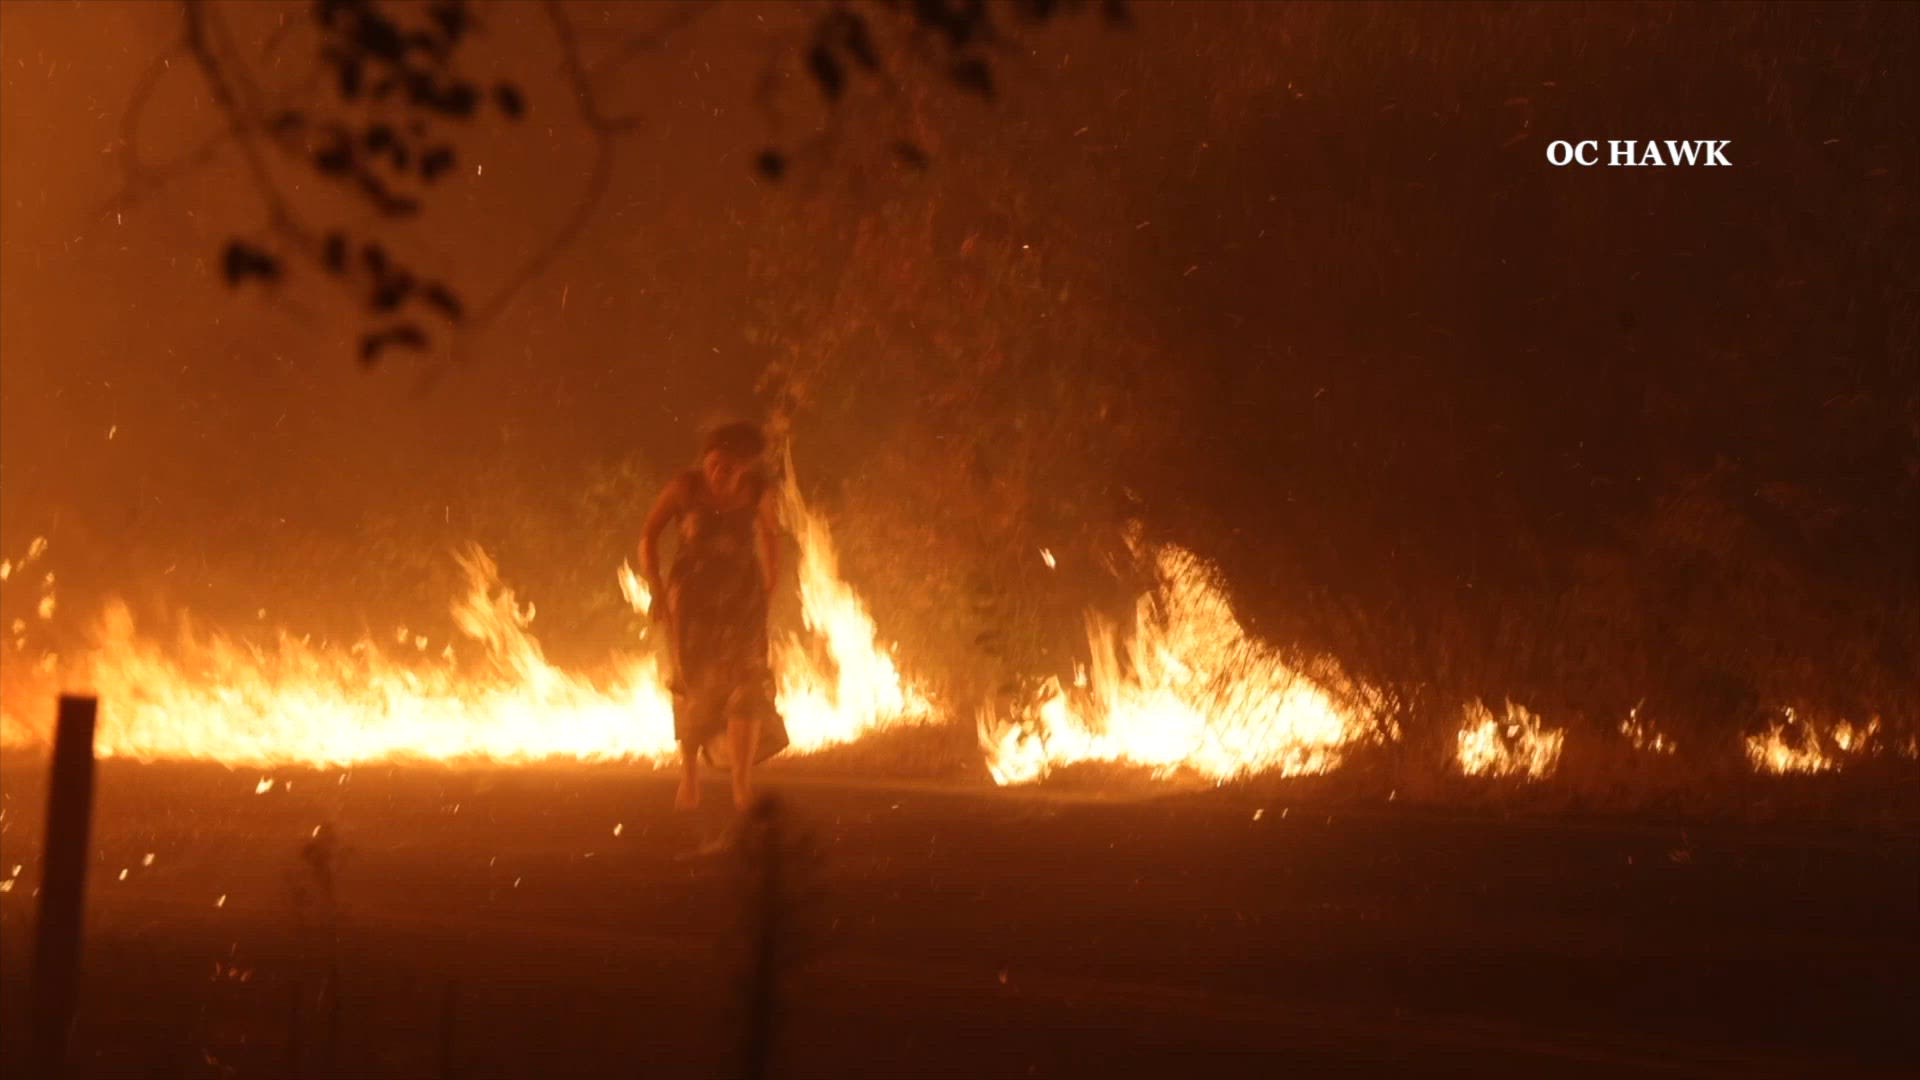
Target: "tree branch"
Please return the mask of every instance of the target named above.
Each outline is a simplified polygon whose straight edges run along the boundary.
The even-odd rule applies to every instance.
[[[642,53],[659,51],[667,45],[671,37],[687,28],[718,6],[713,0],[690,0],[676,8],[674,12],[646,30],[626,35],[621,46],[586,74],[592,81],[599,81],[613,74]]]
[[[475,323],[484,323],[499,315],[526,286],[546,270],[584,229],[603,198],[610,182],[616,138],[635,129],[638,117],[607,117],[602,111],[589,74],[583,62],[575,29],[557,0],[545,0],[543,4],[559,46],[567,79],[580,117],[594,140],[594,155],[587,183],[569,218],[475,311]]]
[[[256,140],[258,117],[234,88],[210,38],[206,0],[186,0],[186,47],[200,67],[217,104],[226,116],[228,133],[240,150],[258,193],[267,206],[271,229],[309,249],[313,243],[311,231],[301,224],[277,184]]]

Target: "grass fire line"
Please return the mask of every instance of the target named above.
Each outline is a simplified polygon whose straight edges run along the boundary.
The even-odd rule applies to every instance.
[[[42,654],[27,681],[84,684],[106,701],[99,733],[99,756],[143,760],[211,760],[233,765],[345,766],[379,760],[520,762],[551,759],[666,763],[673,759],[671,701],[662,667],[651,651],[633,651],[595,678],[550,663],[533,631],[534,606],[522,603],[487,552],[472,544],[455,555],[466,589],[451,605],[452,620],[468,641],[432,652],[425,637],[399,630],[395,650],[365,639],[347,648],[313,644],[284,630],[267,647],[183,625],[170,645],[143,633],[126,604],[109,602],[79,658]],[[1149,546],[1134,534],[1128,543],[1155,580],[1127,628],[1088,614],[1088,662],[1077,667],[1071,686],[1050,676],[1026,700],[972,717],[985,767],[998,785],[1034,783],[1065,766],[1096,761],[1221,783],[1258,775],[1305,776],[1333,771],[1358,748],[1396,743],[1403,735],[1386,693],[1346,674],[1331,656],[1304,663],[1288,658],[1244,629],[1214,568],[1177,545]],[[802,627],[773,642],[779,704],[798,755],[813,753],[889,729],[962,722],[903,671],[860,595],[840,574],[831,529],[805,501],[789,469],[780,504],[785,525],[797,542]],[[1548,780],[1561,763],[1565,732],[1522,704],[1507,701],[1503,717],[1477,699],[1462,705],[1452,765],[1462,775]],[[1917,747],[1890,744],[1879,721],[1814,723],[1788,708],[1766,731],[1745,737],[1742,749],[1753,770],[1765,774],[1829,772],[1859,758],[1891,751],[1912,758]],[[50,734],[15,704],[37,697],[12,691],[0,706],[0,746],[46,746]],[[5,564],[9,580],[36,580],[42,619],[56,611],[47,543],[38,538],[23,558]],[[1633,710],[1618,729],[1637,755],[1670,756],[1676,745]],[[627,603],[644,614],[652,597],[630,565],[614,575]],[[16,622],[12,652],[25,653],[30,628]]]

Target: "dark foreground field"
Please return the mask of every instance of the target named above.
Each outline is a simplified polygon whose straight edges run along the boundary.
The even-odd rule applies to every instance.
[[[1912,838],[1841,830],[1448,818],[1387,803],[1367,813],[1292,805],[1274,788],[1107,801],[981,790],[891,788],[793,777],[772,782],[813,850],[790,852],[793,940],[802,947],[784,982],[775,1074],[849,1076],[1274,1075],[1278,1070],[1529,1075],[1893,1073],[1920,1061],[1920,852]],[[702,827],[672,819],[668,778],[638,766],[501,769],[359,768],[350,774],[286,771],[262,794],[259,771],[111,763],[102,767],[77,1055],[83,1076],[665,1076],[725,1074],[737,1063],[742,879],[732,859],[682,860]],[[5,874],[26,865],[0,903],[5,1059],[18,1062],[42,808],[41,763],[16,756],[1,774]],[[338,841],[302,853],[322,823]]]

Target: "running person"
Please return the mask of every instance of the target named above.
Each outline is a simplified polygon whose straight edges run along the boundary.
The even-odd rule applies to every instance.
[[[788,736],[775,707],[766,615],[777,570],[778,532],[774,498],[760,462],[766,443],[756,424],[737,422],[718,427],[707,436],[699,466],[680,474],[662,493],[646,520],[640,544],[641,568],[654,597],[655,612],[664,610],[672,652],[674,725],[683,769],[675,806],[684,810],[698,806],[700,794],[699,760],[703,752],[711,764],[723,738],[736,808],[745,808],[752,799],[751,766],[785,748]],[[670,572],[662,582],[658,540],[677,521],[680,535]]]

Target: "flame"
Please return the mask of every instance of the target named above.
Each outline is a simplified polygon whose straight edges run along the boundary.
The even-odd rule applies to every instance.
[[[553,757],[664,762],[674,756],[670,698],[653,655],[631,653],[594,678],[550,664],[531,629],[537,611],[504,585],[487,553],[474,546],[456,556],[466,582],[451,614],[468,643],[429,653],[427,638],[400,626],[386,649],[369,638],[343,650],[284,632],[264,645],[198,631],[185,618],[170,642],[142,633],[125,604],[110,602],[93,631],[91,648],[77,660],[28,653],[33,622],[11,619],[5,699],[0,701],[0,747],[45,745],[50,735],[46,705],[58,685],[87,685],[104,700],[98,745],[101,756],[216,760],[232,765],[347,765],[385,759],[522,761]],[[1130,635],[1089,615],[1090,666],[1078,668],[1072,687],[1048,678],[1028,705],[1005,716],[984,710],[977,720],[980,744],[993,778],[1002,785],[1037,781],[1062,764],[1090,761],[1131,763],[1162,777],[1184,772],[1219,782],[1256,773],[1317,774],[1335,768],[1352,744],[1398,738],[1378,690],[1351,682],[1325,659],[1304,673],[1244,631],[1210,566],[1183,548],[1165,545],[1151,554],[1158,585],[1137,602]],[[840,576],[830,529],[802,500],[789,467],[780,509],[800,549],[798,577],[804,629],[772,643],[778,698],[795,752],[815,751],[898,725],[933,723],[940,716],[927,695],[905,678],[861,599]],[[1920,755],[1920,741],[1889,745],[1879,719],[1814,723],[1786,708],[1781,720],[1743,743],[1754,770],[1771,774],[1828,772],[1872,754]],[[1478,700],[1468,704],[1456,739],[1458,765],[1468,775],[1548,777],[1557,767],[1565,736],[1511,701],[1502,720]],[[37,536],[23,555],[0,563],[0,580],[38,593],[30,605],[43,622],[55,615],[55,575],[42,567],[49,544]],[[1637,750],[1674,754],[1672,738],[1653,729],[1635,707],[1618,728]],[[630,565],[621,565],[615,579],[634,610],[647,612],[652,595]]]
[[[1860,726],[1843,719],[1827,726],[1823,735],[1820,725],[1800,718],[1792,707],[1782,710],[1783,722],[1772,723],[1766,733],[1750,736],[1744,741],[1747,755],[1755,770],[1775,774],[1798,773],[1813,774],[1841,769],[1848,759],[1881,752],[1881,723],[1877,717]],[[1910,745],[1906,756],[1914,756]]]
[[[838,574],[837,560],[827,523],[806,508],[789,462],[781,502],[782,518],[800,546],[798,577],[806,635],[792,634],[774,650],[779,706],[795,748],[816,749],[845,742],[866,732],[899,725],[930,723],[935,713],[926,697],[901,677],[890,649],[880,646],[875,624],[861,600]],[[808,636],[824,648],[813,648]]]
[[[629,564],[624,561],[617,575],[617,580],[623,596],[635,612],[644,615],[650,614],[652,599],[651,592],[645,582]],[[642,637],[648,633],[647,629],[642,629]]]
[[[1560,729],[1543,729],[1540,717],[1521,706],[1507,702],[1505,723],[1501,722],[1482,702],[1474,701],[1464,707],[1465,723],[1457,735],[1457,759],[1467,775],[1501,776],[1524,773],[1528,780],[1539,780],[1551,775],[1557,765],[1565,735]]]
[[[423,638],[399,628],[392,653],[368,639],[347,648],[316,646],[283,630],[271,644],[256,645],[215,633],[200,634],[185,619],[174,641],[164,644],[142,633],[125,604],[110,603],[93,632],[92,646],[75,676],[103,701],[99,753],[141,759],[213,759],[232,765],[302,764],[336,766],[386,759],[523,761],[544,758],[669,760],[674,753],[670,699],[659,665],[651,654],[630,654],[599,679],[560,669],[548,661],[530,629],[536,610],[501,583],[495,563],[477,546],[457,555],[467,589],[451,606],[454,622],[474,647],[427,655]],[[891,656],[877,645],[873,624],[858,596],[837,578],[829,531],[790,491],[786,507],[801,547],[801,594],[807,634],[795,634],[775,650],[780,706],[788,718],[792,748],[803,752],[855,739],[869,730],[931,715],[926,699],[902,678]],[[50,732],[9,709],[0,716],[0,746],[44,744]],[[629,601],[645,609],[646,589],[625,566],[618,575]]]
[[[1627,718],[1623,720],[1619,728],[1620,733],[1627,738],[1636,751],[1648,751],[1658,754],[1671,755],[1677,750],[1677,744],[1665,734],[1655,730],[1639,713],[1639,705],[1631,708]]]
[[[1182,548],[1168,544],[1154,554],[1159,587],[1137,602],[1133,632],[1122,649],[1113,626],[1090,616],[1091,673],[1082,668],[1072,693],[1052,679],[1043,685],[1038,703],[1006,719],[985,711],[979,721],[980,741],[993,777],[1002,785],[1036,781],[1057,765],[1085,761],[1116,761],[1148,766],[1157,777],[1187,770],[1217,782],[1256,773],[1313,774],[1334,768],[1349,743],[1393,736],[1391,728],[1373,719],[1374,710],[1341,705],[1335,689],[1349,699],[1368,697],[1335,674],[1322,683],[1306,677],[1244,631],[1208,565]]]

